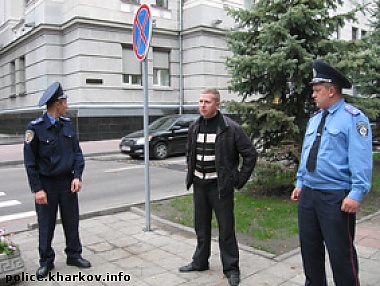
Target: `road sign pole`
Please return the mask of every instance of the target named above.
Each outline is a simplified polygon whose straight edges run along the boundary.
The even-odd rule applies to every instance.
[[[149,6],[146,4],[142,4],[138,10],[135,16],[132,33],[133,50],[138,60],[142,61],[143,77],[144,103],[144,142],[145,140],[144,149],[145,175],[145,198],[146,220],[146,231],[151,231],[150,222],[150,193],[149,170],[149,133],[148,126],[149,122],[148,97],[148,65],[146,57],[148,53],[152,30],[152,17]]]
[[[148,99],[149,101],[148,92],[148,65],[146,57],[142,62],[143,74],[144,100],[144,142],[145,140],[144,149],[145,175],[145,201],[146,223],[146,230],[147,232],[151,231],[150,222],[150,190],[149,167],[149,141],[148,120],[149,116],[148,107]]]

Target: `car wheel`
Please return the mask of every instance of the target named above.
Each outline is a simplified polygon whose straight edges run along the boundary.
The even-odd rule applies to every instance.
[[[168,155],[168,149],[167,144],[166,144],[163,142],[159,142],[154,146],[153,151],[153,157],[160,160],[165,159]]]

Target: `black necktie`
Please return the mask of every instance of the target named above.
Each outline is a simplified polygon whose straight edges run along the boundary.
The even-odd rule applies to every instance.
[[[311,172],[313,172],[315,170],[317,158],[318,151],[321,139],[322,132],[325,124],[325,120],[328,114],[329,114],[328,110],[324,110],[323,113],[320,124],[319,125],[317,129],[317,135],[315,140],[310,151],[306,166],[308,171]]]

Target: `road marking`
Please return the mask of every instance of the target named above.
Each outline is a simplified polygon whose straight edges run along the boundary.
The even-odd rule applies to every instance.
[[[105,171],[105,173],[110,173],[122,171],[126,170],[135,169],[144,168],[144,165],[139,165],[137,166],[132,166],[120,168],[114,169],[110,169]]]
[[[4,222],[19,219],[29,217],[35,216],[36,215],[35,211],[28,211],[30,212],[25,212],[19,213],[12,215],[10,215],[0,216],[0,222]]]
[[[16,200],[10,200],[8,201],[0,202],[0,208],[5,207],[17,205],[20,205],[21,203],[20,201]]]
[[[4,192],[0,192],[0,196],[5,196],[5,193]]]

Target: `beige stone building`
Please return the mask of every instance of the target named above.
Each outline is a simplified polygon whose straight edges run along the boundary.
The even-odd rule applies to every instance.
[[[199,92],[202,88],[212,86],[218,87],[222,92],[224,100],[237,97],[227,92],[229,78],[224,62],[228,53],[224,39],[225,31],[233,26],[233,20],[227,16],[224,5],[246,8],[252,3],[248,0],[111,0],[106,1],[94,0],[0,0],[0,123],[0,133],[9,132],[22,132],[27,122],[40,114],[43,109],[37,107],[37,102],[44,91],[53,81],[60,81],[69,97],[70,116],[76,125],[81,140],[92,140],[118,138],[128,132],[142,127],[144,95],[142,66],[133,53],[132,30],[135,14],[141,4],[149,4],[152,15],[152,33],[147,61],[148,65],[147,76],[149,100],[149,115],[153,118],[164,114],[197,112],[197,101]],[[359,38],[368,31],[368,19],[363,15],[359,15],[360,24],[349,23],[337,32],[337,37],[345,39]],[[344,9],[351,9],[358,1],[346,1]]]

